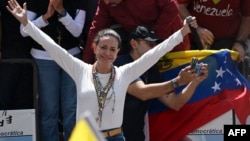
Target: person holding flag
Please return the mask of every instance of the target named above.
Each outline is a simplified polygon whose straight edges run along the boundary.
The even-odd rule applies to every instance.
[[[202,71],[202,75],[194,75],[192,70],[190,72],[191,64],[181,69],[175,78],[163,81],[160,73],[156,66],[152,67],[143,74],[129,85],[125,101],[123,120],[122,128],[125,136],[128,141],[144,141],[145,139],[144,126],[148,124],[144,122],[144,118],[147,114],[148,109],[153,98],[157,98],[163,103],[172,109],[178,111],[192,96],[196,89],[203,80],[207,78],[208,74],[207,70]],[[150,27],[144,26],[136,26],[129,35],[130,50],[129,54],[119,55],[113,64],[117,66],[121,66],[134,61],[138,59],[145,53],[151,49],[155,47],[160,39],[156,37],[155,33]],[[185,90],[178,93],[174,92],[177,87],[185,87]],[[200,63],[206,70],[207,68],[207,64]]]

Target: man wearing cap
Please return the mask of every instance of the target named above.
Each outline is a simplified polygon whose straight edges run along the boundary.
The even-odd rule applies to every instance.
[[[124,110],[123,123],[122,127],[123,129],[124,135],[127,141],[145,141],[144,128],[144,118],[147,112],[149,105],[151,99],[157,97],[165,104],[171,108],[175,110],[179,110],[192,96],[197,86],[207,77],[207,73],[205,73],[201,76],[194,76],[190,71],[190,65],[179,72],[178,76],[170,81],[162,82],[160,72],[154,67],[151,68],[142,75],[142,76],[131,83],[127,91],[125,102]],[[130,50],[129,54],[119,55],[113,65],[120,66],[132,62],[137,59],[157,44],[159,40],[155,35],[154,31],[148,27],[144,26],[137,26],[129,35]],[[180,92],[178,95],[173,92],[175,88],[184,84],[188,84],[184,91]],[[206,64],[203,64],[204,67]]]
[[[173,0],[112,0],[99,0],[96,13],[93,19],[91,28],[90,28],[88,36],[85,47],[84,47],[82,59],[85,62],[93,64],[95,60],[93,49],[91,48],[93,40],[98,31],[102,29],[111,27],[111,28],[116,30],[124,34],[122,39],[124,44],[122,50],[120,51],[121,55],[125,47],[126,43],[128,42],[126,38],[133,28],[134,28],[138,25],[143,25],[151,27],[154,30],[157,37],[163,40],[167,38],[183,26],[183,22],[179,14],[177,6]],[[181,51],[190,49],[190,46],[188,36],[186,36],[183,42],[176,46],[172,51]]]

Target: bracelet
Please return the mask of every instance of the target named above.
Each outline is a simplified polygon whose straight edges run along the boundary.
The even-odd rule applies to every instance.
[[[175,90],[178,86],[179,88],[179,85],[177,81],[175,80],[177,79],[174,79],[172,80],[171,81],[172,86]]]
[[[245,41],[239,40],[235,40],[234,43],[238,43],[242,45],[244,49],[246,48],[246,44]]]
[[[60,13],[58,15],[59,18],[65,17],[67,14],[67,12],[64,8],[63,11]]]

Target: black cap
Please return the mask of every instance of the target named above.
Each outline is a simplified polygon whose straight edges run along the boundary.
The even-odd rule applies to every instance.
[[[156,37],[155,33],[151,28],[144,26],[137,26],[137,27],[133,29],[131,33],[130,32],[129,37],[130,41],[132,39],[142,39],[148,41],[156,42],[159,41],[159,38]]]

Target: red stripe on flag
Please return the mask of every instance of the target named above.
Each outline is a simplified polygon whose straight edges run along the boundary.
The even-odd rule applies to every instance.
[[[155,141],[161,141],[165,140],[170,141],[176,141],[182,137],[212,120],[226,112],[230,110],[230,109],[234,109],[237,116],[242,124],[246,123],[247,116],[250,116],[250,101],[249,97],[250,93],[245,87],[244,90],[224,90],[220,92],[222,93],[207,98],[191,104],[188,104],[181,108],[179,111],[169,110],[155,114],[149,115],[150,140]]]

